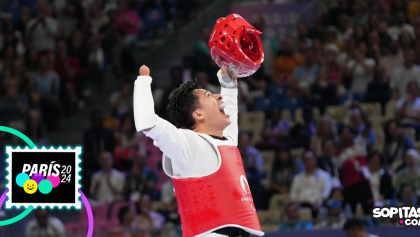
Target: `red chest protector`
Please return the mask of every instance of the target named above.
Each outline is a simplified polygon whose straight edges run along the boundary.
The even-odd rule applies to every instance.
[[[236,146],[217,146],[221,156],[221,166],[215,173],[201,178],[172,179],[178,203],[184,237],[202,236],[224,227],[237,227],[243,229],[252,234],[260,236],[264,235],[260,225],[246,177],[241,156]]]

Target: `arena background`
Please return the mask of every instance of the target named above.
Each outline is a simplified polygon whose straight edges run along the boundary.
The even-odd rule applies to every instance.
[[[217,19],[232,13],[239,14],[263,32],[265,63],[252,77],[242,79],[239,86],[240,139],[239,146],[262,227],[267,236],[346,236],[342,228],[346,219],[356,217],[363,221],[368,232],[382,236],[417,236],[417,228],[402,227],[394,220],[375,220],[358,205],[354,213],[344,201],[359,193],[343,193],[340,183],[346,182],[340,167],[335,165],[336,154],[342,144],[342,128],[346,125],[355,128],[354,135],[361,134],[365,125],[372,124],[366,148],[369,152],[368,166],[373,178],[369,181],[376,205],[418,205],[417,198],[420,193],[420,157],[419,153],[420,109],[419,87],[420,77],[420,0],[317,0],[309,1],[275,0],[247,1],[243,0],[215,1],[153,0],[123,1],[113,0],[1,0],[0,6],[0,124],[26,133],[38,145],[83,145],[83,192],[90,198],[95,220],[95,236],[182,236],[180,222],[170,180],[162,171],[160,150],[154,147],[150,139],[135,132],[132,113],[132,86],[141,65],[147,65],[151,70],[156,114],[168,120],[165,109],[169,93],[187,78],[196,77],[200,84],[217,93],[220,89],[216,75],[218,68],[211,59],[207,43],[211,31]],[[66,232],[65,236],[87,236],[86,213],[84,209],[32,213],[17,223],[2,227],[2,236],[37,236],[45,220],[50,231]],[[329,188],[319,187],[322,197],[317,199],[312,195],[296,195],[297,190],[306,191],[308,183],[291,181],[305,170],[304,153],[311,149],[316,156],[318,167],[330,174],[325,182]],[[113,166],[110,183],[120,192],[114,195],[108,186],[94,189],[101,179],[101,169]],[[6,145],[24,145],[18,138],[0,132],[1,150]],[[19,214],[23,210],[6,210],[3,204],[0,219],[8,219]],[[0,162],[1,193],[5,188],[5,163]],[[107,163],[105,151],[113,153],[113,164]],[[122,231],[122,225],[131,227]]]

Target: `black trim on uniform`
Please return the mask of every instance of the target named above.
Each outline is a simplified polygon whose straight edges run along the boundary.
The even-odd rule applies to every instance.
[[[246,237],[250,237],[250,233],[240,228],[234,227],[224,227],[226,228],[222,228],[214,231],[212,232],[215,233],[228,236],[231,237],[239,237],[237,236]]]
[[[212,135],[208,135],[215,139],[220,140],[229,140],[225,137],[220,137]]]

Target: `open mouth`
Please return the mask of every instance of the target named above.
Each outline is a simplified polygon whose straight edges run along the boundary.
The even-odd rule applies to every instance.
[[[225,103],[222,103],[220,107],[219,108],[220,114],[221,112],[224,116],[229,117],[229,115],[226,115],[224,110],[226,106]]]
[[[33,190],[33,188],[29,187],[28,186],[28,190]]]

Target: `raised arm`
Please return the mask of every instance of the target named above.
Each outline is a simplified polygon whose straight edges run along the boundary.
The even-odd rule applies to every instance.
[[[222,87],[221,90],[221,94],[223,97],[223,101],[226,105],[225,109],[225,113],[230,116],[231,124],[227,127],[225,129],[223,133],[224,136],[235,143],[237,146],[238,142],[238,95],[237,82],[235,77],[231,77],[228,73],[226,67],[222,67],[217,74],[220,83]]]
[[[191,170],[191,159],[196,156],[193,156],[191,147],[197,147],[191,144],[195,139],[189,139],[187,131],[180,130],[167,121],[162,119],[155,114],[154,107],[154,103],[152,95],[151,86],[152,79],[149,75],[151,71],[145,66],[140,67],[140,75],[135,81],[133,101],[135,125],[137,132],[141,131],[147,136],[155,140],[154,145],[160,148],[161,151],[180,167],[184,170]]]

